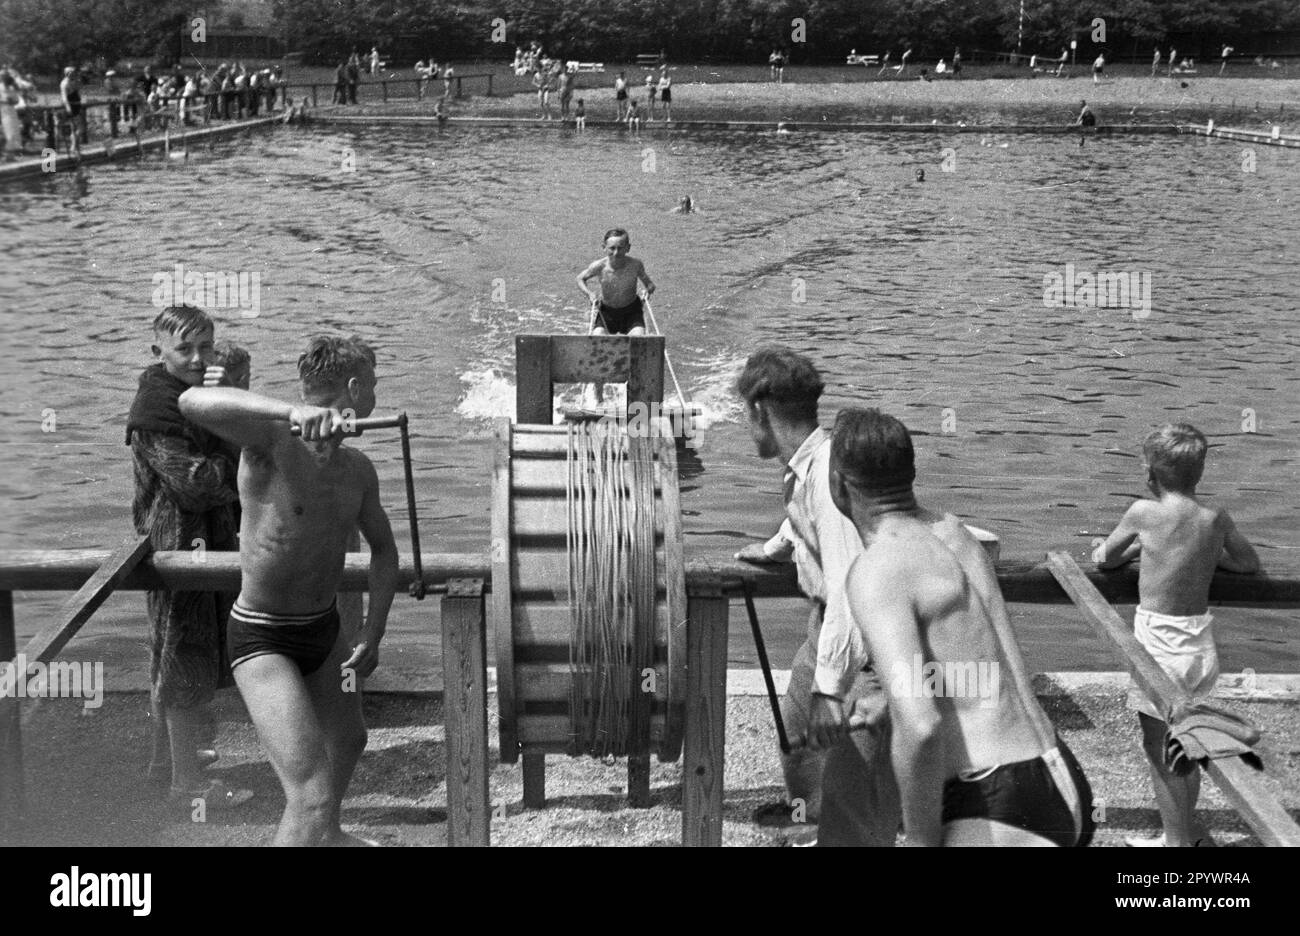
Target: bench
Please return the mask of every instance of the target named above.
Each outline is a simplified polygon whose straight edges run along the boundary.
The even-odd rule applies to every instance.
[[[662,64],[663,60],[660,54],[638,54],[636,57],[636,63],[638,66],[651,67]]]
[[[872,67],[880,64],[880,57],[876,55],[860,55],[852,52],[847,56],[846,65],[860,65]]]
[[[581,62],[574,60],[566,63],[568,70],[574,72],[603,73],[605,69],[604,63],[586,62]]]

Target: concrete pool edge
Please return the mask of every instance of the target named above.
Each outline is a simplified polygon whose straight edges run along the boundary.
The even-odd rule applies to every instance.
[[[640,132],[720,130],[747,132],[770,132],[784,130],[791,132],[933,133],[957,133],[1071,135],[1081,131],[1080,127],[1070,124],[890,123],[872,122],[759,121],[683,120],[679,121],[653,121],[642,124]],[[328,112],[314,115],[315,122],[333,125],[359,125],[426,126],[433,125],[502,128],[518,127],[572,129],[572,121],[517,117],[449,117],[441,119],[431,115],[387,114],[358,115]],[[1094,126],[1087,131],[1093,135],[1195,135],[1300,149],[1300,136],[1282,135],[1275,138],[1268,133],[1242,129],[1172,124],[1117,124]],[[616,129],[624,126],[621,122],[588,120],[587,129]]]

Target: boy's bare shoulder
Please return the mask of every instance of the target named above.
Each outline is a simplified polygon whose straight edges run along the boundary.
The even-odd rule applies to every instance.
[[[1149,521],[1159,515],[1164,508],[1159,501],[1143,498],[1137,498],[1130,504],[1125,513],[1123,519],[1133,524],[1140,524]]]
[[[363,452],[357,449],[342,445],[337,452],[346,459],[344,463],[348,470],[353,476],[358,486],[378,485],[377,471],[370,458]]]

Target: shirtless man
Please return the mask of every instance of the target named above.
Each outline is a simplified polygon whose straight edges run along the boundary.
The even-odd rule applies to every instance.
[[[358,844],[362,841],[344,833],[339,824],[341,801],[366,741],[357,677],[369,676],[378,663],[378,649],[398,580],[397,550],[387,516],[380,502],[376,471],[366,455],[340,445],[351,420],[371,414],[375,404],[374,354],[360,339],[317,336],[299,359],[302,403],[296,406],[233,388],[194,388],[181,395],[180,409],[188,419],[243,448],[237,483],[243,511],[240,545],[242,589],[230,616],[228,642],[235,680],[286,794],[286,807],[274,840],[277,845]],[[349,538],[358,527],[370,546],[369,598],[366,619],[357,635],[340,634],[336,594]],[[301,439],[291,434],[291,426],[300,427]]]
[[[1093,830],[1091,794],[1081,770],[1036,701],[1006,614],[993,565],[977,539],[952,515],[936,515],[918,505],[913,494],[914,458],[910,436],[901,422],[876,410],[848,409],[837,417],[830,455],[830,491],[838,509],[853,520],[865,548],[848,569],[845,586],[859,641],[855,653],[867,655],[888,684],[894,772],[900,789],[906,845],[1083,845]],[[846,725],[842,705],[820,696],[809,727],[811,744],[833,742]]]
[[[653,294],[655,287],[640,260],[629,256],[630,237],[626,229],[616,228],[607,231],[604,238],[605,256],[589,265],[577,278],[578,286],[591,300],[593,308],[592,335],[617,335],[642,336],[646,334],[643,304],[637,293],[637,282],[643,282],[647,296]],[[588,281],[599,276],[599,293],[588,288]]]

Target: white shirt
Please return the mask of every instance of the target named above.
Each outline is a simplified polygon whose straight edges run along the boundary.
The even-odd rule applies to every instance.
[[[811,432],[789,461],[785,477],[787,518],[777,535],[764,546],[766,552],[774,558],[787,558],[793,553],[802,592],[825,605],[813,687],[815,692],[842,697],[868,659],[866,648],[847,602],[847,593],[842,586],[852,561],[865,549],[854,523],[837,509],[830,495],[829,478],[830,434],[821,427]],[[828,582],[838,584],[833,590],[826,587]]]

